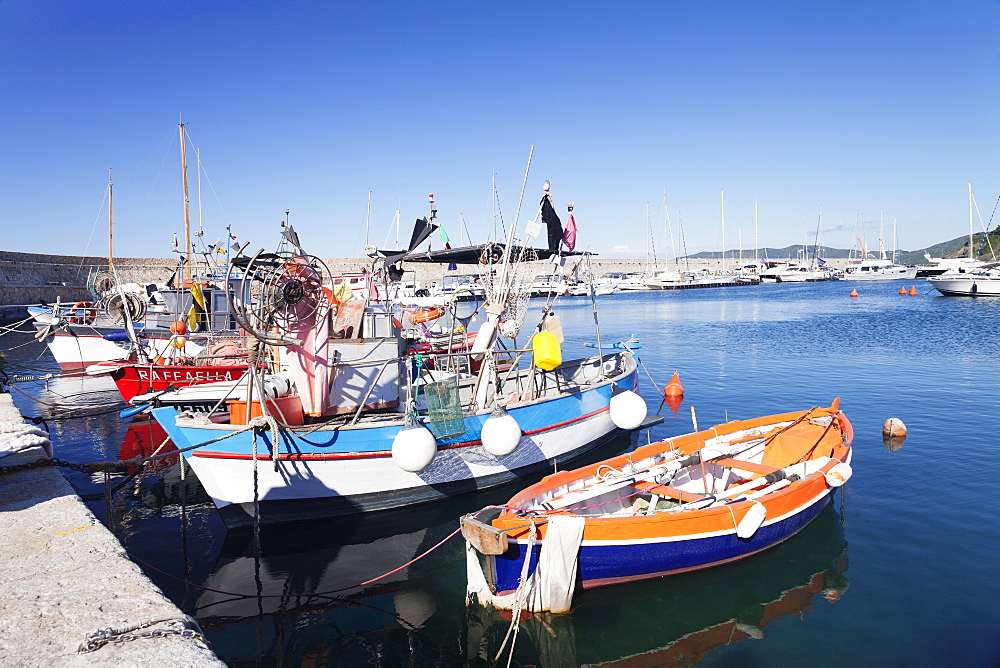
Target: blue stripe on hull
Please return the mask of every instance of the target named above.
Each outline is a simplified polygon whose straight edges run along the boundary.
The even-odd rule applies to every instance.
[[[385,453],[391,449],[392,441],[402,426],[402,420],[387,426],[374,426],[351,429],[319,430],[304,434],[282,431],[280,449],[282,453],[320,454],[348,454]],[[524,433],[545,430],[563,421],[578,418],[608,407],[612,392],[611,382],[597,387],[553,399],[507,408]],[[154,416],[178,444],[182,442],[192,445],[225,435],[223,431],[195,427],[177,427],[175,421],[175,413],[168,411],[154,411]],[[438,440],[439,447],[480,440],[483,425],[490,415],[486,413],[464,417],[465,432],[458,436]],[[243,432],[209,446],[211,451],[246,455],[252,451],[252,433]],[[271,435],[268,430],[258,433],[258,450],[262,456],[271,456]],[[637,372],[633,371],[618,381],[624,387],[637,386]],[[194,457],[194,452],[185,452],[185,457]]]
[[[676,572],[697,569],[736,560],[771,547],[794,535],[816,517],[829,502],[831,493],[796,514],[777,523],[763,526],[749,539],[739,539],[735,533],[696,539],[655,543],[611,545],[582,545],[579,553],[578,585],[587,588],[620,581],[637,580],[660,576]],[[526,544],[511,544],[507,552],[494,558],[495,590],[499,592],[512,591],[518,587]],[[541,546],[536,546],[532,551],[529,573],[534,571]]]

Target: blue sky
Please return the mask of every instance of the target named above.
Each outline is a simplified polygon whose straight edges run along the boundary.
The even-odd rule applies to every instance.
[[[105,254],[107,169],[114,168],[115,254],[157,258],[170,255],[172,235],[183,232],[178,120],[187,122],[191,221],[213,242],[228,226],[254,249],[274,246],[286,208],[308,251],[327,258],[362,254],[368,194],[371,190],[370,239],[383,246],[398,206],[407,238],[412,220],[425,214],[427,193],[435,193],[440,217],[455,242],[461,216],[477,242],[493,232],[492,174],[505,224],[513,220],[530,147],[535,148],[517,234],[535,213],[543,181],[550,180],[559,213],[572,200],[580,232],[578,244],[609,258],[645,256],[648,207],[659,257],[664,256],[663,197],[676,239],[681,220],[687,251],[717,250],[722,244],[721,191],[725,189],[726,247],[753,247],[755,201],[759,203],[760,244],[782,246],[814,238],[822,207],[823,245],[849,248],[859,213],[869,247],[877,245],[881,211],[888,247],[895,219],[899,248],[915,249],[968,233],[968,182],[987,225],[1000,192],[1000,139],[997,131],[1000,5],[997,1],[913,2],[388,2],[169,2],[0,0],[0,148],[3,249],[32,253]],[[202,157],[201,200],[195,147]]]

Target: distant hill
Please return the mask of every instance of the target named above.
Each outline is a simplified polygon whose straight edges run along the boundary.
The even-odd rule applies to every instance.
[[[898,263],[907,265],[926,264],[925,253],[935,257],[963,257],[968,255],[968,235],[932,245],[926,248],[912,251],[897,250]],[[806,260],[812,257],[813,247],[794,244],[783,248],[761,248],[761,258],[776,259]],[[982,233],[975,234],[973,240],[977,256],[981,259],[993,259],[995,254],[1000,254],[1000,225],[988,235],[995,253],[990,253],[990,243],[984,243]],[[850,258],[850,250],[827,247],[821,247],[820,258]],[[721,252],[702,252],[688,256],[692,259],[720,259]],[[729,250],[725,256],[730,259],[739,257],[739,250]],[[753,250],[743,250],[743,257],[748,261],[752,260]]]

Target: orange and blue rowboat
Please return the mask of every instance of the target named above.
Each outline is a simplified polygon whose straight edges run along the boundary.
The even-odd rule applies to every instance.
[[[537,577],[538,564],[552,561],[543,557],[549,524],[564,526],[557,517],[570,517],[583,528],[575,543],[558,537],[549,541],[563,551],[577,549],[575,572],[567,586],[589,588],[686,572],[736,561],[781,543],[806,526],[829,502],[835,489],[849,479],[853,429],[836,400],[828,407],[731,422],[637,448],[631,452],[583,468],[554,474],[514,496],[487,525],[487,510],[462,518],[463,534],[485,557],[476,555],[487,583],[498,598],[516,591]]]

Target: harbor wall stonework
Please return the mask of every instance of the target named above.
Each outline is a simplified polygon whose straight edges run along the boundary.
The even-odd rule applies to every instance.
[[[92,273],[108,269],[107,257],[38,254],[8,251],[0,251],[0,306],[63,303],[91,300],[87,287],[87,279]],[[177,267],[177,258],[131,258],[123,257],[114,259],[115,269],[122,282],[145,284],[168,281]],[[592,272],[597,276],[607,272],[643,272],[651,265],[646,259],[612,259],[593,256],[589,260]],[[439,280],[448,273],[445,266],[427,263],[408,263],[404,266],[423,285]],[[358,271],[372,266],[369,258],[329,258],[324,260],[332,272]],[[722,264],[720,259],[680,260],[681,268],[695,271],[702,268],[721,269]],[[535,274],[555,273],[555,267],[551,261],[537,261]],[[474,274],[480,271],[479,265],[460,265],[456,274]],[[565,258],[564,271],[569,272],[582,260],[578,256]],[[730,268],[739,265],[730,257],[725,265]],[[662,270],[665,263],[661,260],[653,271]],[[847,262],[830,261],[838,268]]]

